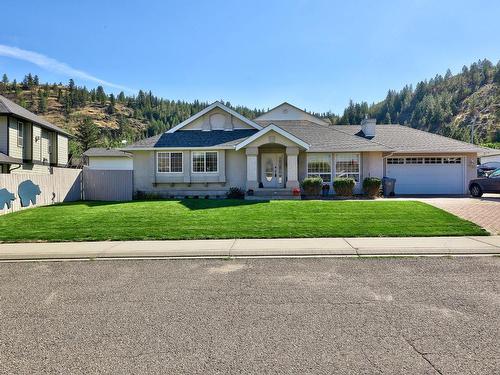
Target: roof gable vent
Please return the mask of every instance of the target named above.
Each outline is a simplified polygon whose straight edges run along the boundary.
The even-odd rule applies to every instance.
[[[365,137],[374,137],[376,133],[376,119],[372,119],[366,118],[362,120],[361,125],[361,129]]]

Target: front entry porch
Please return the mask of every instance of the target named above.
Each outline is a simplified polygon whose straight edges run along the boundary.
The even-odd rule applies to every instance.
[[[298,161],[299,147],[291,146],[284,147],[280,145],[268,144],[260,147],[252,147],[246,148],[247,166],[247,190],[269,189],[277,191],[279,190],[291,192],[293,188],[299,188],[298,173]]]
[[[273,124],[271,124],[244,141],[237,146],[235,150],[245,149],[247,168],[246,190],[253,192],[253,197],[265,197],[271,199],[297,199],[293,194],[293,189],[300,188],[298,172],[298,158],[300,150],[309,150],[308,144]]]
[[[293,195],[293,189],[300,186],[298,179],[298,160],[299,148],[294,146],[285,147],[278,144],[268,144],[258,147],[250,147],[246,149],[247,163],[247,190],[253,191],[253,195],[247,195],[247,199],[254,200],[281,199],[300,199],[300,195]]]

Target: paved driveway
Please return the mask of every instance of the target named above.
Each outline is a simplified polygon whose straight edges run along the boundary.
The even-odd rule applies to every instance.
[[[343,259],[339,258],[151,261],[104,261],[0,264],[0,374],[36,374],[40,373],[81,374],[115,373],[198,374],[495,374],[500,367],[499,329],[500,324],[500,258],[483,258]]]
[[[496,194],[486,194],[481,198],[471,198],[467,197],[457,198],[422,198],[417,200],[425,202],[450,212],[458,216],[473,222],[481,226],[493,234],[500,234],[500,195]]]

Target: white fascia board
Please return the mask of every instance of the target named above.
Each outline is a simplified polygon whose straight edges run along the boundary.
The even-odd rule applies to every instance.
[[[288,132],[279,127],[274,124],[270,124],[265,128],[256,133],[242,142],[237,145],[234,149],[239,150],[264,135],[270,131],[274,131],[305,149],[305,150],[309,150],[310,145]]]
[[[262,130],[262,127],[254,122],[243,116],[237,112],[219,102],[214,102],[214,103],[202,110],[176,126],[168,130],[166,133],[173,133],[178,130],[189,124],[199,118],[215,108],[219,108],[224,111],[232,115],[252,127],[258,130]]]

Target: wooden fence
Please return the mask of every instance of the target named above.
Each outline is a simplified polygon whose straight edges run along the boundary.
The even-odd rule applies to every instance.
[[[29,207],[47,205],[63,202],[76,201],[81,199],[82,182],[81,177],[81,170],[77,169],[59,168],[54,167],[52,174],[0,174],[0,213],[3,214],[21,210]],[[29,197],[26,196],[21,186],[27,186],[33,190]],[[27,199],[31,200],[28,207],[22,207],[21,202],[21,196],[26,201]],[[7,207],[10,203],[10,208]]]
[[[83,172],[83,199],[86,200],[113,201],[127,201],[132,200],[133,194],[133,170],[100,170],[84,167]]]

